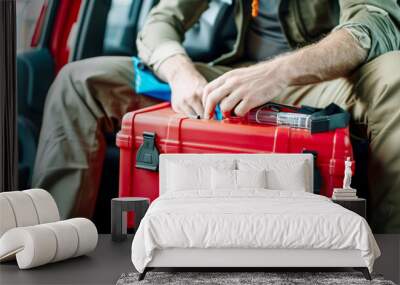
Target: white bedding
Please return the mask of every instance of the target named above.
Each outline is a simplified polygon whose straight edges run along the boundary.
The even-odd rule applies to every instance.
[[[305,192],[256,189],[250,189],[239,191],[211,193],[192,191],[166,193],[154,201],[142,221],[133,240],[132,249],[132,261],[136,269],[141,273],[152,258],[155,249],[175,248],[270,248],[279,249],[283,248],[294,249],[358,249],[371,273],[374,261],[381,254],[366,220],[354,213],[335,204],[325,197]]]

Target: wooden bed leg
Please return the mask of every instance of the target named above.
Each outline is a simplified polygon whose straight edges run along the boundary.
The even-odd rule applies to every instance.
[[[139,274],[138,281],[142,281],[145,277],[148,270],[146,267],[143,272]]]
[[[372,280],[371,276],[367,267],[358,267],[353,269],[356,269],[354,270],[360,271],[362,272],[366,280]]]

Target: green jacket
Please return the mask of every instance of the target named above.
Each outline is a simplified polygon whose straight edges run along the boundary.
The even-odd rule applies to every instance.
[[[360,43],[369,50],[368,61],[386,52],[400,49],[400,7],[396,0],[281,0],[279,15],[283,30],[290,45],[294,48],[303,46],[317,41],[334,29],[339,29],[344,27],[354,29],[353,35]],[[185,32],[194,24],[208,7],[208,0],[161,0],[159,4],[152,9],[137,39],[137,44],[139,56],[146,64],[156,70],[165,59],[176,54],[186,54],[182,44]],[[234,0],[235,21],[237,30],[237,38],[231,51],[222,55],[211,63],[228,65],[233,62],[240,60],[244,47],[244,36],[251,17],[251,0]]]

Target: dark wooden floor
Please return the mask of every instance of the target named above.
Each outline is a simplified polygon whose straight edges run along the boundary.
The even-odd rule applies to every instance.
[[[122,273],[135,271],[130,259],[130,249],[132,236],[127,241],[120,243],[113,243],[109,235],[100,235],[99,242],[97,249],[87,256],[80,257],[73,259],[28,270],[19,270],[15,262],[6,263],[0,265],[0,285],[17,284],[115,284],[119,277]],[[400,235],[375,235],[382,252],[382,257],[376,261],[374,271],[377,273],[383,274],[386,279],[394,281],[396,283],[400,283]]]
[[[132,237],[121,243],[115,243],[111,241],[110,235],[100,235],[98,245],[95,251],[87,256],[83,256],[72,259],[27,270],[19,270],[15,262],[6,263],[0,265],[0,285],[33,284],[115,284],[122,273],[135,271],[131,262],[130,255],[130,250]]]

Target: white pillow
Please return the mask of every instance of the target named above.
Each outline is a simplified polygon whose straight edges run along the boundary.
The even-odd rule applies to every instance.
[[[197,190],[207,190],[211,189],[211,168],[220,169],[231,170],[235,168],[236,162],[233,160],[229,160],[213,161],[210,165],[210,162],[206,161],[197,163],[186,160],[180,161],[169,161],[167,165],[168,169],[167,170],[168,175],[167,178],[167,191],[174,191]]]
[[[282,159],[269,159],[250,160],[238,160],[238,170],[253,170],[266,169],[266,176],[267,186],[266,188],[274,190],[307,191],[311,182],[309,181],[309,171],[308,166],[304,160]]]
[[[265,169],[261,169],[263,170],[236,170],[236,175],[237,175],[236,179],[238,188],[266,188],[267,186],[267,173]]]
[[[224,189],[225,190],[236,190],[236,184],[237,186],[236,177],[236,170],[219,169],[213,168],[211,170],[211,189],[214,190]]]
[[[267,172],[267,176],[268,186],[267,188],[275,190],[280,190],[299,191],[306,192],[308,188],[307,186],[307,182],[304,165],[296,164],[294,168],[286,169],[284,172],[280,169],[271,169]]]
[[[211,171],[211,186],[212,190],[237,190],[243,188],[266,188],[267,183],[266,178],[266,170],[231,170],[217,169],[213,168]]]

